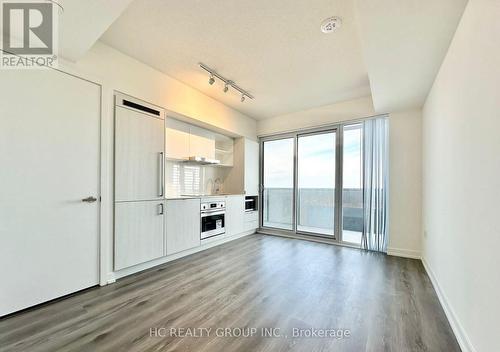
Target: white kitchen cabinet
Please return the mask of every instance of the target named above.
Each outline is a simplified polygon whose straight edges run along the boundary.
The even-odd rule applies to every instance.
[[[259,146],[258,142],[245,138],[239,138],[234,141],[234,160],[233,167],[230,171],[225,183],[225,190],[232,193],[243,193],[249,196],[257,196],[259,193]]]
[[[118,270],[142,263],[161,257],[165,255],[164,244],[165,206],[165,201],[140,201],[138,202],[123,202],[115,203],[115,225],[114,250],[115,254],[114,265],[114,269]]]
[[[164,195],[164,182],[163,177],[164,169],[164,118],[156,117],[117,105],[115,116],[115,201],[129,201],[159,199]]]
[[[178,200],[167,200],[166,213],[167,220],[166,231],[166,253],[169,255],[193,248],[194,248],[200,245],[200,199],[180,199]]]
[[[226,236],[231,236],[236,235],[245,231],[244,228],[245,202],[245,197],[242,195],[235,195],[233,196],[228,196],[226,199],[226,213],[225,218]]]
[[[195,126],[190,126],[190,135],[189,150],[190,156],[197,156],[204,157],[208,159],[215,159],[215,139],[213,133],[205,129]]]
[[[173,118],[167,117],[165,124],[166,138],[165,146],[167,159],[176,160],[186,160],[191,156],[195,156],[204,157],[210,159],[215,159],[215,134],[209,130],[180,121]]]
[[[250,212],[246,212],[244,216],[244,230],[245,232],[249,231],[253,231],[255,230],[259,227],[258,222],[258,211],[252,211]]]
[[[190,125],[184,122],[168,117],[167,117],[165,122],[166,140],[166,144],[165,148],[166,158],[174,160],[187,160],[190,155]]]

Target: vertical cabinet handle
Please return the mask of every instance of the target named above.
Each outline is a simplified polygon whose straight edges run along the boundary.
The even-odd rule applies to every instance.
[[[159,196],[162,197],[164,196],[164,154],[163,152],[159,152]]]
[[[159,215],[163,215],[164,213],[164,207],[163,203],[160,203],[158,206],[159,209],[158,214]]]

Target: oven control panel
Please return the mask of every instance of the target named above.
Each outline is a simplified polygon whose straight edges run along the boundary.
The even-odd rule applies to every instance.
[[[225,209],[225,202],[209,202],[205,203],[201,203],[201,209],[202,211],[213,210],[218,210]]]

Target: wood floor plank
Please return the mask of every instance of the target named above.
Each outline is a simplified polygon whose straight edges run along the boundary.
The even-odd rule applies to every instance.
[[[0,319],[0,351],[206,351],[427,351],[461,351],[420,261],[393,257],[314,242],[260,235],[245,237],[122,279],[112,285],[94,288]],[[346,338],[293,336],[293,328],[305,331],[312,329],[348,329],[351,335]],[[206,335],[194,337],[171,335],[169,328],[212,329]],[[262,336],[262,328],[279,329],[277,336]],[[150,330],[163,328],[166,334],[151,337]],[[249,337],[234,337],[236,333],[248,334],[253,327],[256,333]]]

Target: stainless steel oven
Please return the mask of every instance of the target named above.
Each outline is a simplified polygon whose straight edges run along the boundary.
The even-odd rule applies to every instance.
[[[225,233],[225,202],[221,201],[215,202],[201,203],[201,239],[205,239],[211,237],[221,235]]]

